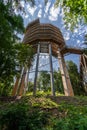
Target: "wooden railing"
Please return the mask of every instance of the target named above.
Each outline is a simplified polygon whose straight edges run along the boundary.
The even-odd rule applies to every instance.
[[[34,41],[39,41],[37,42],[41,41],[45,41],[54,42],[59,45],[62,44],[64,45],[65,44],[62,34],[58,28],[50,24],[36,24],[33,26],[29,26],[29,28],[27,28],[27,30],[25,34],[25,36],[23,42],[26,43],[31,44],[32,42],[32,44],[36,42]]]

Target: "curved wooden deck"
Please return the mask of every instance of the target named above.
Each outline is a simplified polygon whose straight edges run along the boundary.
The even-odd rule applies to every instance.
[[[60,29],[50,24],[41,24],[39,20],[40,19],[38,19],[34,21],[30,23],[29,23],[26,29],[25,34],[23,41],[23,43],[32,45],[35,49],[36,50],[37,50],[37,46],[35,46],[39,43],[41,43],[42,47],[43,45],[44,44],[51,43],[52,47],[52,54],[55,56],[57,56],[57,52],[59,47],[61,51],[61,55],[62,53],[63,55],[67,53],[80,54],[82,54],[82,50],[77,48],[70,47],[66,47],[64,39],[60,30],[58,30]]]

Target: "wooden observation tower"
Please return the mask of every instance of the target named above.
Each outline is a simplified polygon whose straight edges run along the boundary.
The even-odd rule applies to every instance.
[[[48,53],[49,55],[50,66],[50,70],[51,86],[52,95],[55,96],[55,89],[53,75],[53,69],[52,56],[54,56],[59,59],[58,60],[60,68],[62,79],[63,84],[64,88],[64,92],[66,96],[74,96],[74,94],[70,80],[70,79],[67,69],[66,64],[64,59],[64,55],[67,53],[80,54],[81,56],[82,52],[83,51],[79,50],[80,49],[66,47],[64,39],[61,32],[60,32],[59,28],[56,27],[50,24],[41,24],[39,21],[39,19],[36,20],[30,23],[29,24],[26,29],[25,35],[23,41],[24,44],[28,44],[32,45],[32,46],[35,50],[36,55],[37,53],[36,68],[35,72],[34,85],[33,94],[36,95],[36,89],[37,77],[38,71],[39,57],[40,53]],[[16,94],[15,92],[14,96]],[[14,88],[15,90],[15,87]]]

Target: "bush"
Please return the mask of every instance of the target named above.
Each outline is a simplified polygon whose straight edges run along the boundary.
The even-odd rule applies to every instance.
[[[52,129],[53,130],[87,130],[87,109],[86,107],[82,107],[78,106],[77,107],[72,105],[63,104],[63,105],[59,107],[60,115],[62,111],[62,116],[58,117],[54,118],[56,117],[53,118],[52,116],[51,121],[50,123],[52,125],[50,126]]]
[[[72,105],[63,103],[59,104],[56,104],[53,100],[43,97],[45,98],[39,97],[33,97],[29,96],[31,97],[23,97],[20,101],[6,105],[4,108],[2,104],[2,108],[0,112],[0,130],[87,130],[87,107],[82,105],[80,107],[79,105],[77,106]]]
[[[3,109],[0,113],[0,130],[41,130],[42,127],[46,125],[47,121],[47,120],[46,116],[47,117],[46,113],[45,113],[42,111],[40,111],[36,109],[37,110],[33,109],[29,110],[29,107],[31,106],[24,104],[20,104],[21,103],[14,105],[14,104],[10,106],[6,109],[3,112]]]

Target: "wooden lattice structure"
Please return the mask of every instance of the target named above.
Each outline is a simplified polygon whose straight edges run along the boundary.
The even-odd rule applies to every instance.
[[[70,80],[70,79],[66,66],[64,58],[64,55],[68,53],[78,54],[82,55],[82,51],[79,49],[67,47],[66,46],[64,39],[60,30],[56,27],[50,24],[41,24],[39,21],[39,19],[36,20],[30,23],[29,24],[26,29],[25,35],[23,41],[24,44],[28,44],[32,45],[32,46],[37,54],[36,69],[35,74],[34,85],[34,89],[33,93],[35,96],[36,92],[37,75],[38,71],[39,57],[40,52],[41,53],[49,53],[50,64],[51,80],[51,85],[52,95],[55,95],[55,89],[53,77],[53,70],[52,59],[52,55],[56,57],[58,57],[58,61],[60,66],[60,68],[62,79],[63,84],[64,88],[64,92],[66,96],[74,96],[74,94]],[[18,81],[19,80],[18,78],[15,86],[13,90],[13,95],[16,95],[17,91]],[[21,88],[18,95],[22,95],[22,94],[24,90],[24,80],[26,79],[23,79],[22,87]]]

